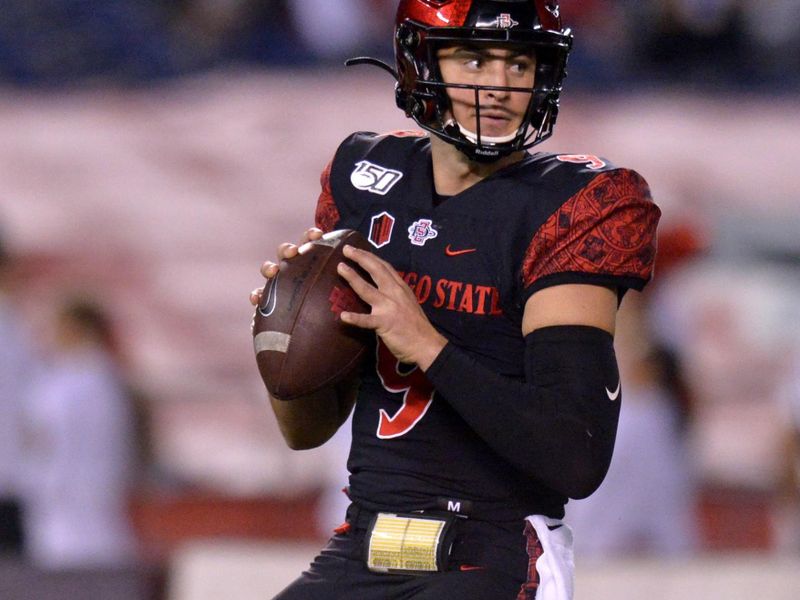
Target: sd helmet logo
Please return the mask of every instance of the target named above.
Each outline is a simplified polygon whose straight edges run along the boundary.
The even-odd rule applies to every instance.
[[[498,17],[495,23],[498,28],[505,29],[510,29],[520,24],[513,19],[511,14],[507,13],[501,13]]]

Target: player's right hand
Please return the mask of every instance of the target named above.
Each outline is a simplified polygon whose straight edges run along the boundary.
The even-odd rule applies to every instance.
[[[282,260],[288,260],[298,255],[299,247],[308,242],[317,240],[321,238],[324,233],[319,228],[313,227],[306,230],[303,235],[299,244],[294,244],[289,242],[285,242],[279,245],[277,251],[277,262],[269,261],[265,261],[262,265],[260,271],[263,277],[270,279],[276,276],[279,271],[279,265]],[[250,303],[254,306],[258,306],[261,301],[263,288],[257,288],[250,293]]]

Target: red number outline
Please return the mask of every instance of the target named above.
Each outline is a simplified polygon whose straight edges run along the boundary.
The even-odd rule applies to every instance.
[[[606,166],[607,163],[595,155],[577,154],[575,155],[559,155],[555,158],[560,161],[587,165],[588,168],[592,170],[598,170]]]
[[[383,409],[379,409],[379,421],[376,434],[379,439],[391,439],[399,437],[411,431],[425,415],[433,402],[435,390],[422,371],[416,367],[412,370],[404,373],[399,370],[400,362],[391,352],[379,337],[377,344],[376,371],[384,388],[391,393],[403,393],[403,404],[392,417]]]

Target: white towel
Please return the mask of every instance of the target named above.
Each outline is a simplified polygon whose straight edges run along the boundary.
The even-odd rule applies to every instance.
[[[569,526],[561,520],[549,518],[542,515],[532,515],[527,518],[535,530],[543,549],[543,553],[536,562],[536,567],[540,580],[536,595],[536,600],[572,600],[574,592],[574,579],[573,534]]]

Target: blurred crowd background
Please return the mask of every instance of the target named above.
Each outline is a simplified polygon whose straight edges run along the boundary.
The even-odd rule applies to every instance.
[[[391,51],[385,32],[393,21],[395,0],[341,0],[335,3],[322,0],[115,0],[100,3],[87,0],[33,0],[29,2],[6,2],[0,18],[0,77],[14,84],[42,86],[73,85],[99,81],[136,85],[230,66],[309,66],[338,61],[356,52],[373,52],[387,58]],[[783,91],[799,84],[800,48],[800,6],[793,0],[568,0],[562,4],[562,14],[581,36],[572,59],[572,73],[581,86],[620,87],[653,83],[690,82],[705,87],[723,85],[745,90],[766,85]]]
[[[249,290],[261,284],[257,269],[281,241],[294,239],[311,223],[320,173],[341,139],[355,129],[390,130],[412,126],[393,105],[392,83],[383,72],[342,67],[343,58],[367,53],[390,61],[394,0],[30,0],[3,3],[0,20],[0,596],[10,598],[264,598],[276,578],[252,579],[276,564],[293,576],[296,564],[280,562],[301,542],[300,565],[343,516],[347,431],[318,451],[294,453],[283,447],[251,355]],[[542,150],[603,154],[644,174],[664,211],[656,279],[643,295],[626,295],[616,341],[624,382],[624,403],[616,455],[607,480],[593,498],[569,504],[567,518],[575,530],[579,599],[581,590],[581,571],[601,574],[584,585],[626,586],[609,576],[612,561],[644,559],[659,579],[658,565],[737,555],[762,568],[756,557],[788,559],[788,597],[762,587],[766,600],[796,597],[800,538],[800,181],[800,1],[791,0],[562,0],[562,13],[577,35],[556,134]]]

